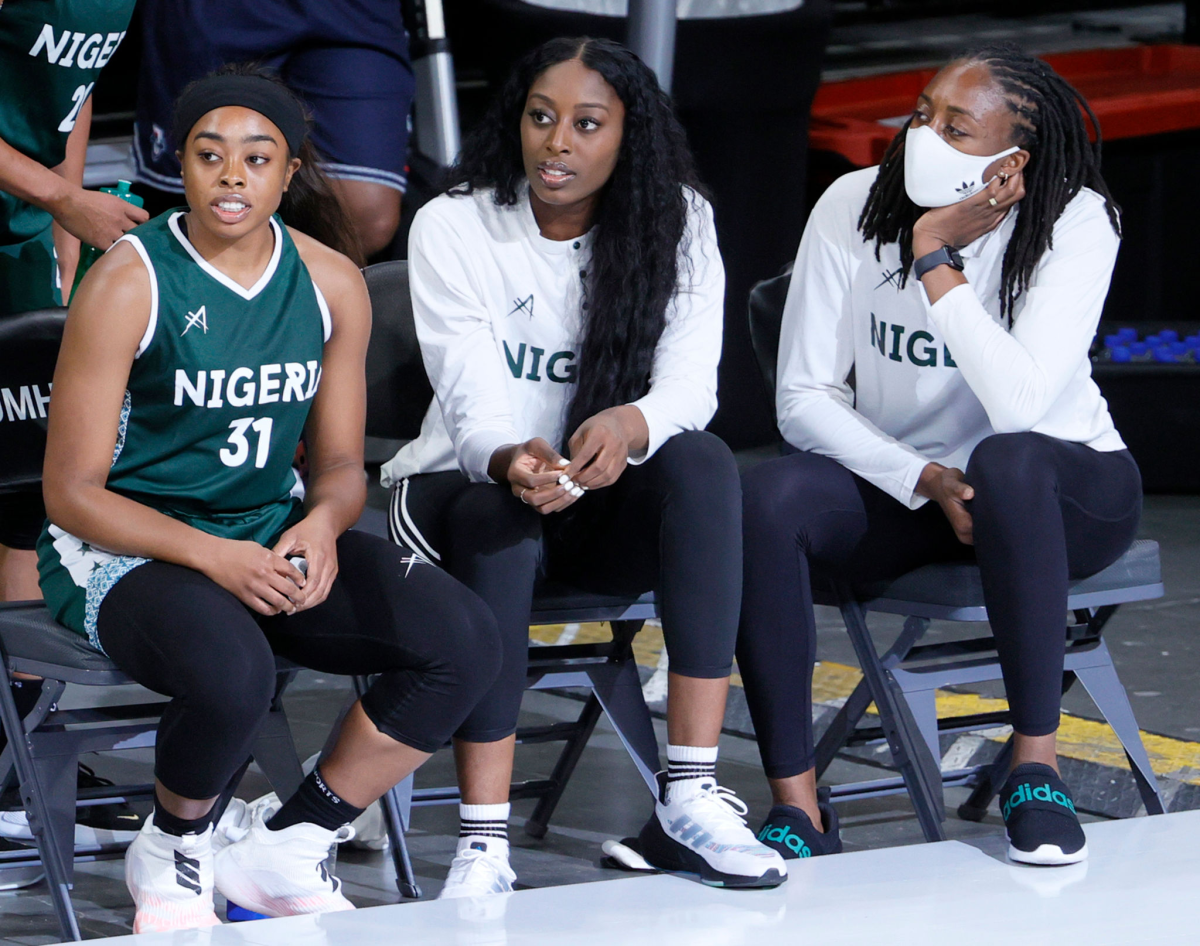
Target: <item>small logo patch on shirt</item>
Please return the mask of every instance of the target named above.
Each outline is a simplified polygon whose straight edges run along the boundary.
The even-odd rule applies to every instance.
[[[190,329],[195,326],[199,326],[205,335],[207,332],[207,321],[206,306],[202,305],[197,312],[193,312],[189,311],[186,316],[187,324],[180,337],[185,336]]]
[[[524,312],[531,320],[534,316],[534,296],[531,294],[523,299],[517,299],[513,300],[514,307],[508,315],[513,315],[519,312]]]
[[[886,285],[891,285],[899,291],[901,287],[899,280],[903,270],[899,268],[893,271],[885,270],[882,274],[882,280],[875,288],[876,290]]]

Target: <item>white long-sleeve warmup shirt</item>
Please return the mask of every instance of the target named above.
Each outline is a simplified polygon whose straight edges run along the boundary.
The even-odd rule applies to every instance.
[[[499,447],[541,436],[557,447],[563,439],[566,411],[574,392],[583,323],[583,287],[590,254],[591,234],[569,241],[552,241],[541,236],[526,194],[511,206],[497,206],[489,189],[464,196],[443,195],[423,206],[414,219],[409,244],[409,272],[416,328],[425,367],[436,395],[424,419],[420,436],[402,448],[382,469],[381,483],[387,487],[413,474],[459,469],[475,482],[487,482],[490,458]],[[666,325],[655,352],[648,394],[632,403],[643,413],[649,430],[648,449],[630,463],[643,462],[676,432],[704,428],[716,411],[717,367],[722,345],[724,277],[710,204],[689,190],[687,233],[680,250],[680,287],[668,308]]]
[[[999,292],[1003,257],[1019,211],[1010,212],[1000,226],[961,250],[967,281],[931,305],[920,281],[910,276],[904,289],[899,288],[899,245],[884,245],[876,261],[874,241],[866,242],[856,227],[877,168],[849,173],[833,183],[813,209],[798,252],[783,318],[779,354],[777,412],[782,436],[796,448],[827,455],[913,509],[927,501],[913,492],[928,461],[964,469],[975,446],[992,433],[1032,431],[1106,451],[1125,449],[1090,370],[1089,350],[1105,300],[1119,243],[1099,194],[1084,188],[1067,206],[1054,226],[1052,247],[1045,252],[1015,306],[1011,331],[1000,315]],[[853,366],[856,387],[847,382]]]

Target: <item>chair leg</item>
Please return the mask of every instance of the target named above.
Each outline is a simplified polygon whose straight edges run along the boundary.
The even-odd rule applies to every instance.
[[[839,583],[838,590],[840,609],[866,681],[879,712],[881,724],[895,763],[904,779],[926,841],[945,840],[942,824],[945,816],[940,768],[923,737],[906,698],[894,676],[883,667],[866,623],[863,610],[849,585]]]
[[[1011,734],[996,759],[982,770],[970,796],[957,810],[959,818],[973,822],[981,822],[986,815],[992,800],[1000,789],[1007,777],[1011,764],[1014,748],[1013,738]]]
[[[298,789],[304,778],[297,752],[282,704],[277,702],[272,708],[255,739],[252,749],[252,755],[281,800],[286,801]]]
[[[1126,692],[1120,681],[1105,643],[1101,641],[1090,653],[1089,666],[1075,666],[1071,668],[1119,739],[1125,751],[1140,794],[1148,814],[1163,814],[1166,809],[1156,778],[1141,738],[1139,728]]]
[[[20,788],[22,802],[28,815],[30,827],[46,873],[52,901],[64,940],[78,941],[82,939],[70,897],[71,875],[73,868],[73,830],[75,810],[77,755],[34,758],[32,740],[27,734],[9,687],[0,684],[0,722],[8,736]],[[65,838],[60,823],[65,818],[66,824]],[[69,785],[64,785],[64,771],[70,778]]]
[[[402,897],[419,900],[423,893],[417,883],[406,843],[405,834],[410,822],[413,776],[409,775],[406,779],[386,792],[380,800],[385,818],[397,880],[397,887]]]
[[[936,708],[936,689],[926,688],[909,690],[900,682],[901,689],[916,723],[933,760],[938,764],[939,774],[941,753]]]
[[[595,695],[621,741],[637,767],[649,791],[656,797],[659,789],[656,774],[661,768],[657,741],[649,711],[642,694],[641,682],[633,658],[617,666],[615,674],[611,664],[606,667],[595,668],[589,672]]]
[[[548,792],[540,797],[532,814],[525,824],[524,829],[527,835],[539,839],[545,837],[549,821],[586,746],[601,714],[601,702],[593,692],[585,703],[576,724],[576,731],[566,742],[558,758],[549,780],[552,786]]]
[[[842,706],[838,711],[820,739],[816,748],[816,778],[820,779],[839,751],[843,748],[865,714],[872,701],[870,688],[865,678],[860,681]]]

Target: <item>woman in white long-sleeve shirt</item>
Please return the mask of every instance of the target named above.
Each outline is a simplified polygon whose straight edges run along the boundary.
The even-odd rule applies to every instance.
[[[744,477],[746,577],[737,657],[775,803],[760,837],[790,856],[838,852],[836,812],[817,800],[810,709],[815,640],[810,573],[862,580],[892,578],[928,562],[972,558],[978,561],[1014,723],[1014,768],[1001,794],[1012,859],[1039,864],[1075,863],[1088,853],[1067,788],[1058,777],[1055,748],[1063,667],[1067,581],[1095,573],[1121,556],[1135,535],[1141,508],[1141,478],[1090,375],[1089,348],[1100,317],[1119,243],[1119,216],[1099,172],[1099,145],[1088,142],[1082,97],[1047,65],[1009,44],[969,50],[942,70],[919,97],[913,114],[880,165],[836,180],[812,211],[795,265],[780,340],[777,409],[780,429],[795,453],[757,466]]]
[[[511,890],[506,827],[516,725],[526,674],[530,604],[538,574],[608,594],[656,590],[669,657],[668,764],[655,813],[640,836],[644,856],[657,867],[692,871],[722,886],[774,886],[787,876],[782,858],[756,840],[734,809],[745,809],[715,782],[715,761],[736,636],[742,577],[740,484],[732,455],[720,440],[702,430],[714,414],[722,329],[724,278],[710,207],[700,194],[682,130],[652,72],[624,47],[607,41],[563,39],[546,44],[521,61],[451,173],[452,188],[417,213],[409,241],[414,312],[425,365],[437,395],[418,437],[384,467],[384,483],[393,489],[390,521],[393,537],[445,568],[484,598],[498,617],[505,658],[498,681],[455,735],[463,821],[457,853],[441,897],[472,896]]]

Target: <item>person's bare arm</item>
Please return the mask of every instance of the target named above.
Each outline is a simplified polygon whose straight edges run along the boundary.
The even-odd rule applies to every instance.
[[[324,347],[320,385],[310,409],[306,432],[309,473],[305,501],[306,517],[282,535],[274,550],[282,556],[303,556],[308,562],[308,582],[296,600],[299,609],[312,607],[324,600],[338,571],[336,539],[360,517],[366,499],[366,481],[363,463],[366,399],[365,362],[371,324],[371,303],[363,277],[351,260],[297,231],[291,231],[305,265],[330,306],[332,333]]]
[[[124,394],[134,357],[149,320],[150,288],[148,273],[133,248],[123,244],[97,262],[83,280],[68,317],[54,377],[42,489],[49,519],[71,534],[110,551],[176,563],[204,573],[255,610],[266,615],[296,609],[288,595],[304,578],[287,560],[253,542],[241,542],[216,538],[106,489]]]
[[[74,129],[69,133],[64,161],[52,170],[64,180],[81,188],[83,184],[92,113],[92,100],[90,95],[78,114]],[[81,243],[78,237],[67,232],[56,220],[53,225],[53,236],[62,284],[64,303],[68,301],[79,259]]]
[[[90,98],[81,109],[75,127],[68,139],[66,160],[54,169],[46,167],[0,140],[0,189],[48,212],[66,233],[86,243],[106,250],[124,233],[148,219],[147,212],[115,196],[83,189],[82,182],[92,107]],[[70,288],[64,273],[64,287]]]

